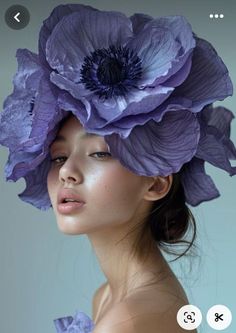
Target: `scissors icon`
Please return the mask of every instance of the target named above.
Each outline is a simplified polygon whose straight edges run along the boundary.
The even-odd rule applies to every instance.
[[[218,315],[220,314],[219,313],[215,313],[215,322],[218,322],[219,320],[223,321],[223,317],[222,319],[223,314]]]

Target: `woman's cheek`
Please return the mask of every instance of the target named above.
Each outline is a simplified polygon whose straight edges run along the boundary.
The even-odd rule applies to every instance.
[[[47,181],[47,186],[49,195],[51,202],[54,200],[55,200],[55,196],[57,196],[57,192],[56,194],[57,188],[57,184],[58,174],[56,174],[55,170],[52,170],[52,169],[48,172]]]

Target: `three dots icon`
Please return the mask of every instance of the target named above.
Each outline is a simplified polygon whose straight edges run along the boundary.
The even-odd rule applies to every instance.
[[[209,16],[211,19],[216,18],[216,19],[220,18],[220,19],[224,18],[224,14],[209,14]]]

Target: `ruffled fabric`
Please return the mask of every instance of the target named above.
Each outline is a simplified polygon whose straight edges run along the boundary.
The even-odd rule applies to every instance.
[[[112,11],[101,11],[88,6],[78,4],[58,5],[43,23],[39,36],[38,55],[26,49],[17,49],[18,70],[13,81],[14,89],[11,95],[6,98],[0,118],[0,143],[9,149],[8,161],[5,166],[6,181],[16,181],[23,176],[26,182],[26,188],[18,197],[42,210],[52,207],[47,189],[47,174],[50,168],[49,148],[55,137],[61,121],[74,113],[87,132],[103,136],[109,147],[111,155],[119,160],[122,165],[134,173],[145,176],[164,176],[180,171],[187,203],[194,206],[202,202],[216,198],[219,194],[212,179],[205,172],[204,163],[207,162],[228,172],[231,176],[235,175],[235,167],[231,167],[230,161],[236,158],[235,147],[230,138],[230,125],[234,117],[232,112],[222,107],[213,108],[214,101],[222,100],[233,94],[232,83],[226,66],[210,43],[200,38],[193,32],[190,23],[182,16],[168,16],[157,18],[142,14],[136,14],[127,18],[123,13]],[[200,185],[199,176],[203,179]]]
[[[91,333],[94,328],[94,324],[92,320],[85,313],[77,311],[74,317],[70,316],[59,318],[54,320],[54,324],[56,328],[56,332],[59,333]]]

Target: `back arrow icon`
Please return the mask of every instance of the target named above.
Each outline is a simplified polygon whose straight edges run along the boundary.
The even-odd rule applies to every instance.
[[[20,14],[20,12],[18,12],[14,17],[14,18],[17,22],[21,22],[20,21],[18,18],[18,17]]]

